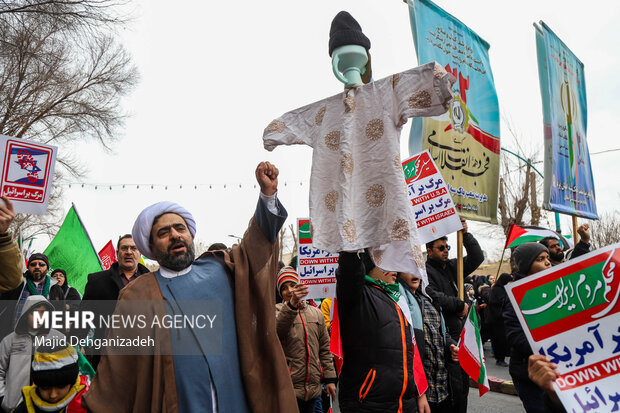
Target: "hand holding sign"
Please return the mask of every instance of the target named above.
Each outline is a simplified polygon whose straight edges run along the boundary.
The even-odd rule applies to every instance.
[[[297,284],[293,289],[293,293],[290,302],[292,306],[297,307],[298,307],[300,301],[306,296],[307,296],[309,291],[307,286],[303,284]]]
[[[530,355],[528,362],[528,377],[536,384],[544,390],[550,393],[555,393],[553,386],[553,382],[558,376],[556,363],[551,363],[547,357],[542,355]]]
[[[12,202],[6,197],[2,197],[0,204],[0,234],[6,233],[9,227],[13,220],[15,215]]]

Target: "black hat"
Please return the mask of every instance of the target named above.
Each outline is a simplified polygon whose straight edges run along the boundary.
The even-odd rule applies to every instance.
[[[365,269],[365,275],[368,275],[372,269],[374,269],[376,266],[371,257],[370,253],[368,249],[366,249],[365,252],[360,254],[361,255],[361,259]]]
[[[346,11],[341,11],[336,15],[331,24],[329,44],[329,55],[331,56],[334,50],[335,49],[341,46],[348,45],[359,45],[363,47],[368,51],[371,46],[370,40],[365,36],[358,22]]]
[[[49,262],[48,258],[45,254],[39,253],[34,253],[29,257],[28,262],[30,262],[34,260],[40,260],[45,262],[48,267],[49,267]]]
[[[543,252],[548,252],[548,249],[544,245],[537,242],[529,242],[520,245],[512,252],[512,256],[517,267],[519,272],[524,275],[527,275],[530,271],[530,269],[536,258]]]

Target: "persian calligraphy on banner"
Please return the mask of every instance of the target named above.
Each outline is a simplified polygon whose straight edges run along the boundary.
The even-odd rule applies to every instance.
[[[298,264],[297,269],[301,283],[308,285],[309,290],[308,299],[317,298],[335,297],[336,293],[336,282],[335,273],[338,266],[338,254],[333,254],[317,248],[313,247],[312,241],[311,226],[310,219],[306,218],[297,218],[298,238]]]
[[[116,252],[113,244],[111,240],[98,252],[99,259],[100,258],[103,269],[106,270],[110,268],[113,263],[117,262]]]
[[[545,173],[543,206],[548,210],[594,219],[598,219],[595,198],[595,193],[588,147],[586,140],[587,120],[587,107],[584,70],[583,64],[551,30],[542,20],[539,26],[535,24],[537,53],[540,85],[543,104],[544,142],[545,153],[544,162]]]
[[[409,194],[411,201],[420,240],[422,244],[426,243],[463,228],[449,192],[441,174],[431,156],[429,151],[425,150],[421,153],[415,155],[402,162],[403,169]]]
[[[15,212],[31,214],[45,214],[50,194],[57,151],[57,147],[28,141],[7,136],[0,135],[0,155],[3,159],[2,172],[0,180],[0,192],[2,196],[7,196],[13,203]]]
[[[620,407],[620,299],[620,243],[601,249],[511,284],[507,285],[508,294],[533,351],[548,356],[552,362],[557,363],[560,376],[555,382],[554,387],[567,411],[576,412],[596,411],[600,413],[617,411]]]
[[[429,0],[408,0],[411,25],[419,64],[437,61],[458,78],[453,90],[454,100],[447,115],[413,120],[409,143],[409,154],[417,153],[424,149],[429,150],[447,184],[459,214],[465,218],[497,224],[497,213],[500,146],[499,107],[488,55],[489,45],[472,30]]]

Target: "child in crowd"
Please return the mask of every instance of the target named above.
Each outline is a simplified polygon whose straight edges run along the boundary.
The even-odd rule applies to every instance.
[[[43,295],[31,295],[25,301],[22,313],[15,326],[14,332],[5,337],[0,344],[0,404],[4,411],[9,412],[17,407],[22,399],[22,388],[31,384],[31,362],[34,350],[37,346],[37,342],[60,340],[65,337],[60,331],[49,329],[44,326],[35,327],[34,312],[42,314],[46,311],[55,310],[52,305]]]
[[[81,405],[81,397],[88,389],[87,379],[83,376],[79,376],[78,361],[78,354],[74,347],[67,345],[59,346],[42,346],[35,351],[31,372],[32,386],[27,386],[22,389],[23,401],[13,412],[18,413],[78,413],[87,411]]]

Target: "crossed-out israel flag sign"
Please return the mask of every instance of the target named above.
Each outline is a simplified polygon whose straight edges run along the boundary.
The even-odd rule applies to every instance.
[[[51,153],[42,151],[32,148],[16,147],[12,147],[9,157],[8,169],[6,177],[6,181],[30,185],[41,186],[45,186],[45,175],[47,164],[48,163]]]
[[[46,214],[54,172],[57,152],[58,148],[54,146],[12,137],[0,134],[0,159],[2,163],[2,170],[0,174],[0,194],[6,196],[12,201],[15,212],[29,214]]]

